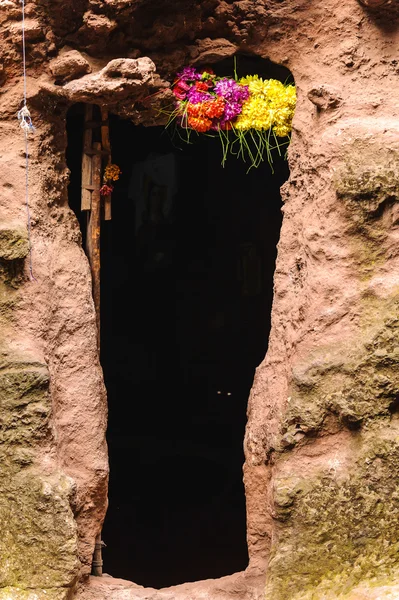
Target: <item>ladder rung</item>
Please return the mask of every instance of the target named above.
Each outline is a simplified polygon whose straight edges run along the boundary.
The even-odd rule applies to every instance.
[[[107,156],[111,153],[109,151],[105,150],[94,150],[90,148],[86,149],[85,147],[82,151],[86,154],[90,156],[99,155],[99,154],[102,155]]]
[[[87,121],[84,123],[84,127],[87,128],[94,128],[103,126],[107,126],[109,125],[109,121],[107,120],[105,121]]]

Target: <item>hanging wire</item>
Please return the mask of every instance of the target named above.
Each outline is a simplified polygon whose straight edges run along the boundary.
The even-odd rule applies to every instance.
[[[27,106],[27,92],[26,69],[25,27],[25,0],[21,0],[22,8],[22,44],[23,66],[23,107],[18,113],[18,119],[20,122],[20,127],[23,129],[25,138],[25,201],[27,216],[27,226],[29,253],[29,276],[31,281],[36,281],[36,280],[33,274],[32,251],[31,234],[31,220],[29,202],[29,143],[28,136],[29,132],[33,132],[34,128],[29,110]]]

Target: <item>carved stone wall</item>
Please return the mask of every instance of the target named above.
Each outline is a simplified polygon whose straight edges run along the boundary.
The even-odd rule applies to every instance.
[[[0,322],[0,599],[89,599],[264,598],[272,600],[386,599],[399,596],[399,528],[398,311],[399,291],[398,208],[399,123],[398,3],[394,0],[386,2],[347,0],[212,0],[187,2],[179,0],[31,0],[26,3],[27,79],[28,103],[37,132],[29,137],[29,189],[32,219],[33,280],[29,279],[25,197],[25,142],[16,117],[23,95],[21,51],[21,4],[15,0],[0,0],[1,53],[0,84]],[[96,346],[95,319],[89,270],[76,220],[68,206],[65,115],[69,106],[78,101],[101,103],[121,116],[149,125],[159,122],[158,107],[169,98],[172,75],[183,64],[211,63],[240,52],[266,57],[291,69],[299,92],[289,157],[291,176],[283,188],[284,214],[275,278],[275,291],[269,352],[257,371],[249,402],[245,474],[250,562],[247,572],[214,582],[200,582],[158,592],[108,578],[88,580],[95,538],[105,515],[107,494],[106,397]]]

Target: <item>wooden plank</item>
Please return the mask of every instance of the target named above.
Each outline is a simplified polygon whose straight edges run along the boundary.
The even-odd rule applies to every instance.
[[[101,117],[103,123],[101,127],[101,133],[102,145],[103,151],[108,152],[108,164],[110,164],[112,160],[111,157],[111,148],[109,132],[108,115],[108,111],[105,107],[101,107]],[[108,221],[112,219],[111,202],[111,195],[104,196],[104,220]]]
[[[112,213],[111,202],[112,198],[111,193],[110,195],[104,196],[104,220],[108,221],[112,219]]]
[[[92,157],[85,152],[85,148],[91,147],[92,143],[92,129],[85,129],[83,136],[82,172],[81,206],[82,211],[90,210],[91,206],[91,198],[92,192],[86,188],[92,184]],[[93,105],[89,104],[85,104],[85,122],[93,120]]]
[[[93,297],[96,314],[98,351],[100,348],[100,236],[101,214],[101,199],[100,195],[101,179],[101,156],[97,154],[93,156],[92,175],[92,180],[94,188],[91,200],[91,209],[88,220],[87,231],[86,251],[89,259],[92,277],[92,285]],[[97,142],[92,145],[96,149],[100,148],[101,144]]]
[[[111,151],[109,133],[108,115],[108,111],[105,107],[101,107],[101,116],[102,120],[101,127],[101,134],[102,146],[103,150],[107,151],[110,153]]]
[[[83,152],[89,156],[93,156],[97,154],[101,156],[107,156],[108,158],[109,153],[110,152],[99,149],[101,150],[95,150],[85,147]]]

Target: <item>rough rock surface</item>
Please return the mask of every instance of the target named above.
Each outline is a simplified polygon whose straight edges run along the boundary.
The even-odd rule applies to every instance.
[[[92,577],[77,589],[77,600],[104,600],[109,597],[127,600],[193,600],[230,600],[242,598],[258,598],[258,587],[252,585],[250,580],[241,572],[233,575],[214,580],[208,580],[192,583],[188,583],[177,586],[156,590],[152,588],[145,588],[124,580],[116,579],[106,575],[101,578]]]
[[[62,53],[51,61],[49,66],[52,74],[58,81],[63,82],[80,77],[90,72],[91,70],[90,64],[82,54],[76,50],[69,50]]]
[[[399,594],[399,507],[398,334],[399,270],[398,183],[399,143],[398,130],[398,2],[342,0],[209,0],[198,2],[155,0],[32,0],[27,3],[27,92],[37,133],[29,139],[33,280],[29,280],[26,230],[24,137],[15,118],[23,97],[21,74],[21,8],[18,0],[0,0],[1,57],[0,88],[0,176],[2,188],[0,199],[0,456],[0,598],[65,600],[76,592],[80,600],[264,598],[271,600],[361,600],[396,599]],[[158,108],[170,98],[170,81],[182,63],[215,62],[238,51],[268,58],[289,68],[295,77],[299,97],[289,155],[291,176],[283,188],[284,216],[275,275],[275,291],[269,352],[257,371],[248,406],[245,476],[250,563],[245,573],[215,582],[200,582],[157,592],[108,578],[88,580],[96,533],[100,531],[107,504],[106,398],[96,344],[95,320],[88,263],[81,247],[80,229],[67,203],[67,186],[65,117],[68,106],[79,101],[96,102],[137,123],[160,123]]]

